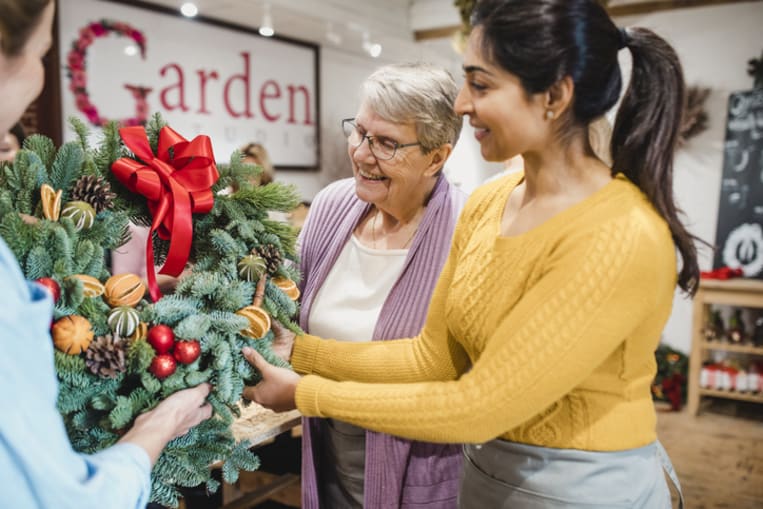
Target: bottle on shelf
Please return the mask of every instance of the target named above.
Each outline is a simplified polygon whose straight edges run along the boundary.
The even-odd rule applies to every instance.
[[[759,347],[763,347],[763,314],[757,318],[755,322],[753,334],[752,339],[754,346]]]
[[[715,309],[707,316],[707,322],[703,330],[704,337],[706,341],[714,341],[723,339],[725,334],[724,330],[725,328],[722,316],[720,310]]]
[[[742,318],[742,312],[741,308],[735,308],[732,315],[729,319],[728,338],[733,344],[742,344],[746,338],[746,333],[743,319]]]

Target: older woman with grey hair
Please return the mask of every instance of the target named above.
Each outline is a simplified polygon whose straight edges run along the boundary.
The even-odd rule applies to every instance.
[[[424,64],[387,65],[374,72],[362,86],[361,104],[354,118],[342,120],[354,177],[339,181],[322,190],[315,199],[300,236],[302,283],[301,326],[311,334],[351,341],[374,341],[418,335],[425,319],[431,294],[447,255],[456,221],[466,196],[448,183],[441,172],[461,131],[461,118],[452,110],[458,87],[446,71]],[[303,508],[442,508],[455,507],[461,459],[458,445],[417,442],[368,431],[335,419],[305,419],[303,441]],[[389,382],[405,381],[395,373],[389,373]]]

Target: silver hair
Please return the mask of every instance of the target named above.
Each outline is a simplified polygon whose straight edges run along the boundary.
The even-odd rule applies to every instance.
[[[418,139],[425,154],[447,143],[455,144],[458,139],[462,125],[462,118],[454,111],[454,104],[458,89],[452,76],[444,69],[425,63],[404,63],[384,66],[376,70],[363,84],[361,98],[380,116],[388,121],[398,123],[414,122]]]

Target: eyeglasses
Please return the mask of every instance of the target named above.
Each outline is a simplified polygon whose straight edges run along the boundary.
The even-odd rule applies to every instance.
[[[421,145],[420,142],[401,144],[390,138],[383,136],[370,136],[366,134],[362,134],[358,129],[355,119],[351,118],[342,120],[342,127],[349,145],[355,148],[359,147],[367,138],[370,150],[376,159],[381,160],[387,160],[391,159],[395,156],[397,149],[413,146]]]

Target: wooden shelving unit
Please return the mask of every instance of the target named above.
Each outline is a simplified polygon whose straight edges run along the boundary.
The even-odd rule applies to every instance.
[[[702,332],[713,305],[726,305],[735,307],[763,309],[763,280],[734,279],[729,281],[702,280],[694,301],[692,336],[692,349],[690,357],[688,389],[688,409],[691,414],[698,414],[702,397],[713,397],[763,403],[763,393],[751,393],[700,388],[700,374],[703,363],[711,351],[726,351],[763,358],[763,347],[758,347],[747,344],[742,345],[719,341],[706,341]]]

